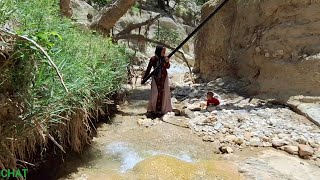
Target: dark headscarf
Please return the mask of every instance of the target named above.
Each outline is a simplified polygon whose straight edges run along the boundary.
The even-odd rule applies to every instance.
[[[164,47],[163,45],[158,45],[156,46],[155,55],[159,58],[161,58],[161,53]]]

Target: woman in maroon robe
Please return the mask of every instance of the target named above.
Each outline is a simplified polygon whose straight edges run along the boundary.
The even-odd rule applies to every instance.
[[[159,45],[156,48],[155,52],[155,56],[151,57],[145,74],[143,78],[144,80],[150,72],[152,67],[155,69],[161,62],[163,60],[165,60],[162,67],[159,70],[152,78],[151,87],[151,94],[147,110],[148,110],[148,112],[152,113],[158,116],[161,116],[167,113],[172,111],[171,96],[169,84],[169,80],[167,71],[170,67],[169,58],[165,56],[166,50],[165,46]]]

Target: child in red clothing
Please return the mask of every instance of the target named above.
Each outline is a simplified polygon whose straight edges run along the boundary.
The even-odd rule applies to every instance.
[[[207,95],[207,107],[209,107],[211,105],[219,105],[220,103],[218,99],[214,98],[214,96],[213,92],[208,92]]]

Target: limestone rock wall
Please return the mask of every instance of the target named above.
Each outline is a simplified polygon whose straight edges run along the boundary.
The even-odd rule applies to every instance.
[[[244,1],[230,0],[227,4],[197,35],[197,39],[195,47],[196,61],[194,71],[201,74],[201,77],[206,80],[211,80],[217,77],[226,76],[232,76],[242,79],[250,80],[251,84],[249,90],[256,93],[276,94],[289,96],[299,94],[306,95],[320,95],[320,1],[306,0],[272,0]],[[202,19],[212,12],[221,0],[211,0],[203,6],[202,13]]]

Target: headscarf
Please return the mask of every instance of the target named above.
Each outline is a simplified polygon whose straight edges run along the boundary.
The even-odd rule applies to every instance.
[[[161,55],[161,53],[164,47],[163,45],[158,45],[156,46],[155,55],[156,55],[158,60],[156,64],[156,67],[160,65],[161,61],[163,58]],[[162,68],[159,68],[158,72],[156,74],[158,75],[155,77],[161,78],[161,74]]]
[[[164,47],[163,45],[158,45],[156,46],[155,55],[159,58],[161,58],[161,53]]]

